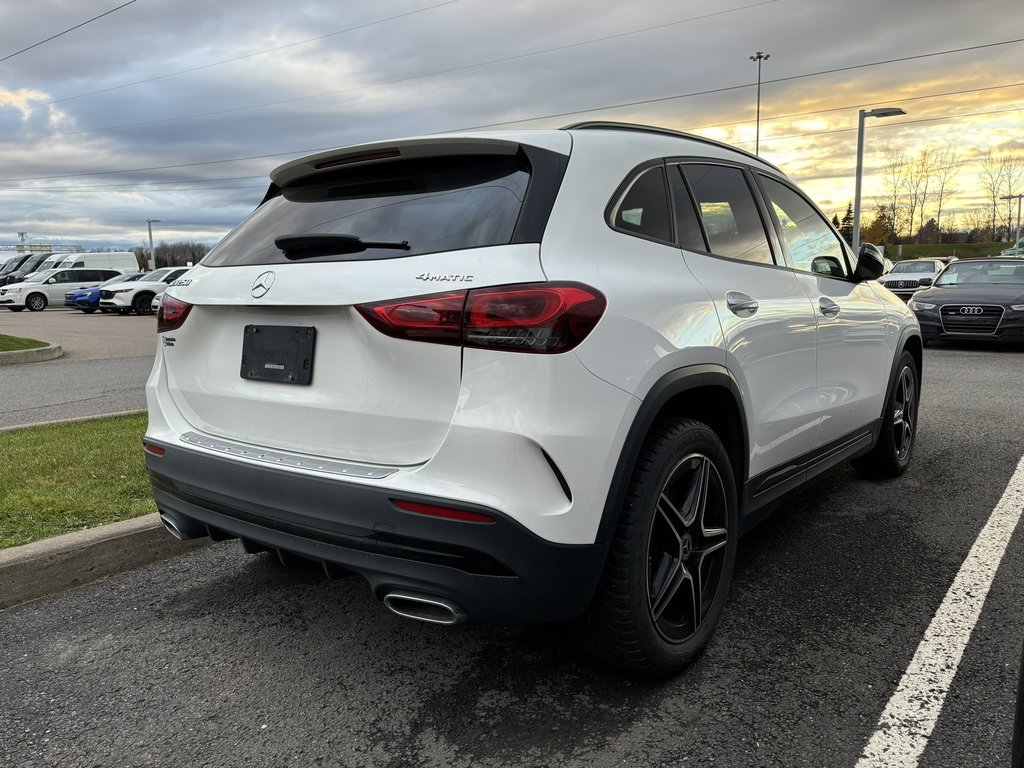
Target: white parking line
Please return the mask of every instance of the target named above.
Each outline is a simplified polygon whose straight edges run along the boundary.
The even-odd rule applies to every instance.
[[[1024,510],[1024,458],[1022,458],[988,521],[982,530],[930,624],[910,664],[882,715],[877,727],[855,768],[911,768],[917,766],[943,706],[944,701],[1012,534]]]

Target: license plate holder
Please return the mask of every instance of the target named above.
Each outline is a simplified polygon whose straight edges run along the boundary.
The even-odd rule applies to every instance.
[[[306,385],[311,384],[316,335],[316,327],[259,325],[250,324],[244,327],[240,373],[242,379],[277,382],[288,384]]]

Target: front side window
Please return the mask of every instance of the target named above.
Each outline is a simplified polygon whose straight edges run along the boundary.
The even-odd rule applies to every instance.
[[[740,260],[769,264],[774,263],[767,237],[756,203],[742,171],[735,167],[712,165],[686,164],[681,167],[695,199],[711,253],[717,255]]]
[[[761,176],[761,181],[768,202],[777,218],[788,253],[791,266],[802,271],[840,278],[846,277],[847,273],[844,250],[838,237],[811,204],[790,187],[772,178]]]
[[[615,228],[625,232],[664,241],[671,241],[671,229],[669,207],[663,167],[659,166],[646,170],[636,177],[617,205],[612,217],[612,224]]]

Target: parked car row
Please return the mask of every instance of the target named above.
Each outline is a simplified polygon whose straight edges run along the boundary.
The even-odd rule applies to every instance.
[[[132,259],[132,271],[119,267],[98,268],[77,266],[81,264],[124,262],[116,254],[75,254],[63,261],[60,266],[33,272],[17,282],[0,285],[0,306],[16,312],[27,308],[31,311],[40,311],[52,304],[74,307],[86,313],[95,311],[144,314],[152,314],[155,300],[160,296],[170,283],[182,276],[189,267],[168,267],[149,273],[138,273],[134,254],[128,254]]]

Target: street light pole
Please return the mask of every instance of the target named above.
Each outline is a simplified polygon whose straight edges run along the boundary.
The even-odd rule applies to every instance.
[[[1021,201],[1024,196],[1024,194],[1010,194],[999,198],[1002,200],[1013,201],[1011,200],[1016,199],[1018,203],[1017,216],[1017,222],[1015,238],[1012,248],[1018,248],[1021,237]]]
[[[755,155],[759,155],[759,131],[760,109],[761,75],[761,67],[762,61],[770,58],[770,54],[758,50],[755,54],[750,56],[749,59],[757,62],[757,86],[756,109],[756,118]]]
[[[855,179],[854,214],[852,241],[852,245],[855,255],[859,253],[861,212],[861,195],[863,164],[863,151],[865,118],[869,117],[878,118],[908,114],[901,108],[880,108],[868,111],[861,109],[858,116],[858,131]]]
[[[153,242],[152,225],[154,223],[159,223],[162,221],[158,219],[148,219],[145,221],[147,222],[149,237],[149,248],[148,269],[152,272],[155,268],[155,262]]]

